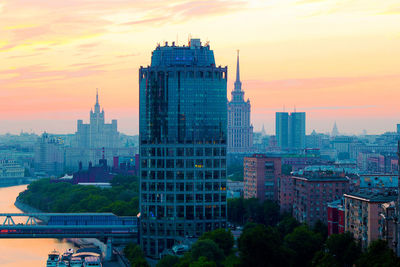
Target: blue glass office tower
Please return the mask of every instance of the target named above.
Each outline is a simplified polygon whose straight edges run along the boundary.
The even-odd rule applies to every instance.
[[[276,112],[276,130],[275,128],[276,133],[276,137],[278,146],[282,149],[287,149],[289,146],[289,114],[286,112]]]
[[[227,80],[227,68],[215,65],[214,55],[208,44],[203,46],[199,39],[191,39],[188,46],[165,45],[156,47],[152,54],[150,66],[139,68],[140,103],[139,114],[141,168],[140,173],[141,186],[140,191],[140,210],[141,214],[140,233],[140,243],[146,255],[156,258],[166,249],[190,236],[199,237],[203,232],[226,226],[226,182]]]
[[[290,149],[294,150],[305,149],[305,138],[306,134],[305,130],[306,126],[306,116],[305,112],[294,112],[290,113],[284,112],[276,112],[276,135],[278,146],[283,150]]]

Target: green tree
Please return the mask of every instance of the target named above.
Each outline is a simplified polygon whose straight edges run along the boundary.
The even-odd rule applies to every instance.
[[[171,267],[175,265],[179,262],[179,257],[170,255],[167,255],[164,257],[159,261],[158,262],[156,266],[159,267]]]
[[[132,267],[148,267],[149,265],[146,260],[143,252],[139,246],[135,244],[130,244],[126,246],[124,250],[124,253],[126,257],[129,261]]]
[[[300,223],[293,217],[289,215],[287,215],[283,217],[283,218],[278,224],[277,226],[278,230],[281,234],[282,238],[293,231],[294,229],[300,225]]]
[[[209,261],[206,257],[202,256],[203,257],[198,257],[200,258],[196,261],[192,262],[189,266],[190,267],[215,267],[217,266],[216,262],[212,261]]]
[[[233,199],[228,199],[228,204],[227,202],[228,210],[228,221],[232,223],[241,225],[245,224],[244,213],[245,213],[244,200],[243,198],[235,198]]]
[[[291,251],[293,264],[294,263],[299,266],[306,266],[310,265],[312,259],[314,254],[321,249],[323,243],[321,234],[311,231],[306,225],[302,225],[295,228],[293,232],[285,236],[284,241],[285,246]]]
[[[356,266],[365,267],[393,267],[400,266],[399,260],[393,251],[387,245],[386,241],[381,240],[377,240],[370,243],[366,252],[362,254],[358,261],[356,262]]]
[[[326,224],[325,224],[320,220],[319,220],[314,224],[313,229],[313,231],[317,233],[320,233],[324,241],[328,236],[328,229]]]
[[[232,234],[230,230],[220,228],[213,231],[207,232],[206,232],[198,239],[200,240],[204,240],[209,239],[215,242],[223,251],[225,255],[225,256],[229,255],[233,247],[234,243],[234,239]]]
[[[265,200],[263,204],[262,203],[263,211],[263,220],[259,223],[263,223],[267,226],[274,226],[279,222],[280,216],[280,208],[278,204],[277,203],[270,200]]]
[[[343,234],[334,234],[328,237],[325,244],[325,249],[318,254],[316,254],[313,261],[315,266],[326,266],[330,264],[333,266],[352,266],[361,254],[361,249],[357,242],[356,243],[354,239],[351,234],[347,232]]]
[[[193,245],[191,251],[192,257],[194,261],[196,261],[201,257],[206,257],[208,260],[217,262],[217,263],[221,262],[224,258],[223,250],[219,248],[217,244],[213,241],[209,239],[204,239],[206,240],[199,240],[195,243]]]
[[[268,228],[261,224],[256,225],[248,225],[244,230],[238,241],[239,247],[240,256],[240,260],[241,266],[252,266],[256,267],[273,266],[285,266],[286,262],[283,256],[283,251],[281,245],[282,242],[279,233],[276,228],[268,227]]]

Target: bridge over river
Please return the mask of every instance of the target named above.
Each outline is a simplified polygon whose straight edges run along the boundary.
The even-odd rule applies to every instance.
[[[111,257],[112,250],[112,246],[116,244],[130,242],[137,242],[138,234],[138,221],[137,217],[130,216],[124,217],[119,217],[111,213],[0,213],[0,222],[3,222],[0,226],[0,238],[96,238],[103,241],[107,244],[106,258]],[[21,216],[24,220],[21,223]]]

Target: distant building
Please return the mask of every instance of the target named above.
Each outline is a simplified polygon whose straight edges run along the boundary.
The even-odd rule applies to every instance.
[[[328,164],[329,160],[320,159],[322,158],[318,155],[312,154],[305,155],[307,154],[299,155],[301,154],[290,154],[286,155],[282,155],[282,165],[288,165],[292,166],[292,170],[295,171],[302,169],[303,169],[308,166],[315,165],[319,165]]]
[[[384,173],[385,171],[385,158],[383,155],[375,153],[359,153],[357,159],[357,167],[358,167],[360,171],[364,172],[373,173]]]
[[[380,213],[382,210],[382,204],[397,200],[397,194],[385,194],[381,193],[377,194],[360,192],[352,193],[344,194],[345,204],[345,231],[352,233],[353,237],[361,244],[362,248],[367,248],[371,242],[378,239],[380,234],[380,227],[379,222],[381,218]]]
[[[397,134],[400,134],[400,124],[397,124]]]
[[[82,163],[83,168],[87,168],[90,162],[96,162],[103,158],[112,163],[114,157],[119,156],[134,156],[137,152],[134,147],[123,147],[120,141],[120,135],[117,128],[117,120],[114,120],[110,123],[105,123],[105,114],[104,110],[100,108],[98,92],[96,94],[96,102],[93,109],[90,112],[90,123],[86,124],[81,120],[77,120],[77,131],[75,134],[75,140],[70,147],[67,147],[66,152],[66,166],[68,171],[76,171],[79,163]]]
[[[304,112],[293,112],[290,114],[289,121],[289,147],[292,149],[304,149],[305,147],[306,123],[306,113]]]
[[[306,146],[306,116],[305,112],[294,112],[290,113],[284,112],[276,112],[276,135],[278,146],[282,149],[291,149],[295,150],[304,149]]]
[[[335,120],[334,124],[331,134],[331,136],[335,137],[339,135],[339,133],[336,122]]]
[[[279,188],[278,184],[281,176],[281,158],[277,157],[268,157],[262,154],[254,154],[253,156],[244,158],[244,198],[257,198],[263,201],[267,199],[269,200],[278,201],[279,199]]]
[[[35,172],[42,172],[48,175],[58,176],[63,174],[64,170],[64,156],[65,158],[63,139],[52,136],[44,132],[38,139],[34,149],[34,166]]]
[[[396,240],[397,226],[395,218],[396,218],[396,202],[394,201],[393,201],[381,204],[381,207],[379,215],[379,239],[385,240],[386,241],[388,246],[396,253]]]
[[[90,111],[90,124],[84,124],[82,120],[77,120],[77,131],[75,135],[76,137],[76,146],[82,148],[100,148],[104,147],[109,148],[114,148],[119,147],[119,134],[117,130],[117,120],[112,120],[112,123],[110,124],[105,123],[105,114],[103,108],[100,112],[100,107],[98,93],[96,93],[96,102],[93,110]]]
[[[281,149],[285,149],[289,148],[289,114],[286,112],[276,112],[276,119],[275,126],[277,144]]]
[[[253,127],[251,124],[250,116],[251,110],[250,100],[244,101],[244,91],[242,91],[242,84],[240,80],[239,59],[239,51],[237,57],[237,66],[236,79],[232,93],[231,101],[229,101],[227,109],[228,113],[228,153],[247,153],[251,151],[253,147]]]
[[[326,224],[328,219],[327,206],[328,203],[341,198],[343,194],[349,191],[349,178],[343,175],[344,174],[333,173],[329,171],[323,172],[316,171],[316,172],[305,173],[301,176],[294,175],[292,178],[293,180],[294,195],[293,200],[293,215],[299,222],[311,225],[320,220]]]
[[[104,159],[100,159],[98,165],[94,166],[90,163],[88,169],[86,170],[81,169],[73,174],[73,184],[86,184],[91,183],[89,184],[106,183],[110,183],[115,175],[111,172],[111,168],[107,165],[107,161]]]
[[[24,177],[25,171],[25,169],[18,163],[14,160],[10,160],[4,159],[6,160],[0,160],[0,178],[19,178]]]
[[[367,191],[375,193],[383,192],[388,191],[397,190],[398,186],[398,176],[396,175],[374,174],[360,174],[359,177],[359,184],[357,184],[358,189],[362,191]]]
[[[243,190],[244,182],[240,181],[235,181],[227,180],[227,198],[234,198],[243,197]]]

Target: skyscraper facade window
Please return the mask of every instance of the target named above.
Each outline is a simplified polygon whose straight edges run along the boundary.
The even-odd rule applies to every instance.
[[[141,214],[140,235],[140,243],[146,255],[157,258],[166,249],[190,236],[198,237],[204,232],[226,226],[226,173],[227,107],[226,103],[227,83],[227,67],[216,66],[213,53],[208,44],[202,45],[199,39],[191,39],[188,46],[158,45],[152,54],[150,66],[139,68],[140,118],[139,124],[140,136],[140,210]]]
[[[276,137],[278,146],[282,149],[287,149],[289,146],[289,114],[286,112],[276,112]]]
[[[305,138],[306,134],[305,130],[306,126],[306,116],[305,112],[294,112],[290,113],[284,112],[276,112],[276,135],[278,146],[282,149],[304,149],[306,145],[305,142]]]
[[[289,147],[292,149],[304,149],[305,147],[305,138],[306,134],[305,130],[306,120],[305,112],[292,112],[289,117]]]
[[[245,153],[251,151],[253,144],[253,127],[251,124],[250,117],[251,109],[250,100],[244,101],[244,91],[242,91],[242,84],[240,80],[239,57],[239,51],[237,57],[237,65],[236,80],[234,84],[234,89],[231,93],[231,101],[228,102],[228,153]]]

